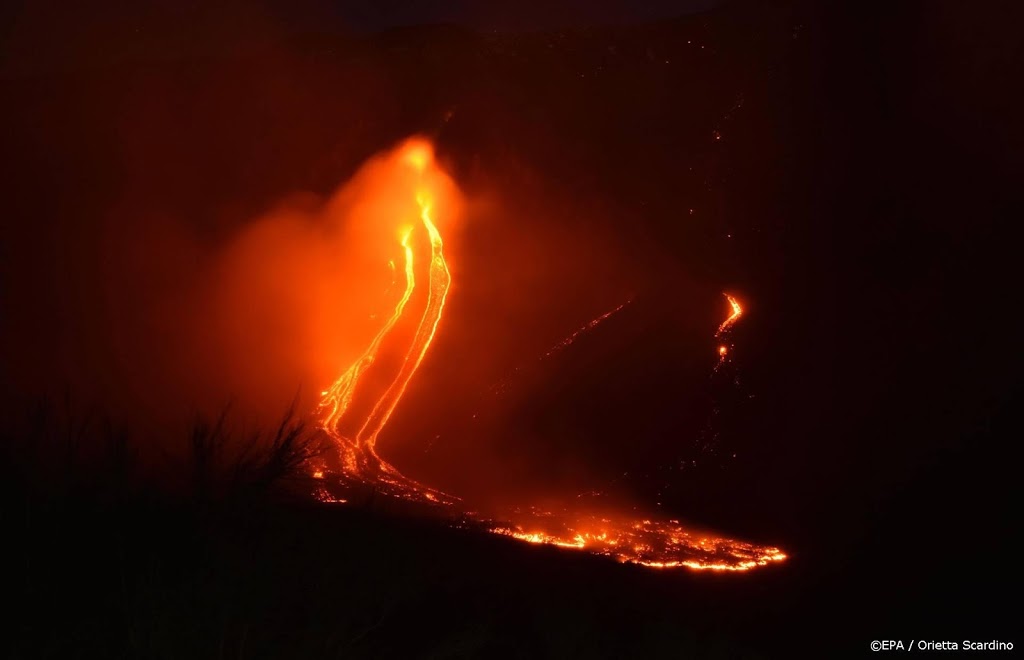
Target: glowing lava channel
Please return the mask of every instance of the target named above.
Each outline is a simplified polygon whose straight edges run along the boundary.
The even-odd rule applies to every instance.
[[[405,257],[405,271],[406,287],[392,314],[364,352],[335,382],[328,390],[324,391],[320,406],[322,417],[321,426],[335,441],[341,453],[342,461],[347,471],[353,474],[361,473],[359,435],[352,442],[340,435],[337,430],[338,425],[350,406],[361,376],[375,361],[381,343],[401,316],[415,286],[415,278],[413,268],[413,251],[409,244],[411,230],[406,232],[401,242]]]
[[[355,441],[356,447],[365,447],[367,453],[375,459],[378,466],[391,476],[407,481],[395,468],[379,457],[375,448],[377,437],[386,424],[406,389],[409,382],[421,363],[434,337],[445,303],[451,280],[450,273],[442,253],[443,243],[441,237],[430,216],[430,206],[421,195],[417,200],[421,210],[421,220],[429,236],[431,247],[428,296],[424,312],[409,349],[395,378],[375,405],[356,435]],[[412,282],[412,257],[407,255],[407,281]],[[420,486],[428,499],[433,500],[436,496],[435,492]]]
[[[420,192],[416,199],[420,212],[419,219],[428,236],[431,248],[427,297],[425,307],[412,341],[397,373],[377,400],[353,437],[346,436],[340,430],[340,425],[349,410],[362,377],[377,358],[382,343],[402,316],[415,288],[414,252],[411,245],[412,229],[404,231],[400,242],[404,255],[405,288],[391,315],[359,358],[323,393],[319,408],[322,428],[338,448],[343,471],[349,479],[390,486],[390,494],[409,499],[434,502],[449,501],[450,497],[406,477],[377,453],[376,442],[424,357],[434,337],[445,303],[451,280],[449,269],[443,255],[443,241],[431,215],[431,205],[427,193]],[[406,148],[405,161],[422,174],[429,161],[428,149],[414,143]]]

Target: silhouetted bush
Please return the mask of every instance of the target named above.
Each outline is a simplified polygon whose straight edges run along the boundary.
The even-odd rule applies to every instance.
[[[271,432],[257,431],[244,436],[230,429],[230,407],[226,405],[214,419],[198,416],[189,429],[181,451],[168,451],[120,426],[93,408],[80,412],[67,394],[59,404],[44,398],[29,410],[25,420],[0,431],[0,470],[10,494],[39,499],[82,498],[96,500],[121,500],[128,496],[176,497],[203,503],[258,497],[309,494],[311,484],[306,464],[323,449],[317,432],[296,416],[291,406]]]

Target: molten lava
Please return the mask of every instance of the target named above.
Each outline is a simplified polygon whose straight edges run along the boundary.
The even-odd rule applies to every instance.
[[[735,297],[727,293],[722,293],[729,305],[730,312],[726,319],[720,324],[715,334],[716,339],[725,340],[728,336],[731,329],[743,314],[743,308]],[[718,345],[717,351],[719,358],[714,370],[717,372],[722,366],[727,361],[731,346],[724,343]]]
[[[365,459],[365,453],[361,451],[360,439],[358,435],[350,440],[337,433],[336,428],[351,404],[361,376],[374,362],[382,341],[401,316],[415,286],[413,266],[413,252],[409,244],[410,231],[405,234],[401,241],[405,256],[405,289],[392,314],[364,352],[335,382],[330,389],[324,391],[320,406],[323,413],[322,426],[337,443],[343,457],[344,464],[349,472],[356,474],[364,471],[359,459]],[[369,446],[367,454],[374,455],[373,447]]]
[[[632,563],[654,568],[685,567],[698,570],[731,571],[744,571],[785,559],[785,555],[777,548],[757,546],[749,543],[702,534],[686,529],[676,520],[637,519],[613,514],[587,514],[564,512],[560,515],[535,510],[528,513],[538,520],[534,527],[517,526],[504,528],[498,527],[491,530],[529,543],[554,545],[559,547],[586,550],[590,553],[607,556],[624,563]],[[543,531],[557,527],[557,532]]]
[[[414,252],[411,239],[416,226],[403,229],[399,242],[404,258],[405,287],[392,313],[366,349],[323,395],[319,408],[321,413],[321,426],[338,448],[344,472],[349,479],[387,485],[389,494],[405,498],[435,502],[447,497],[406,477],[379,456],[376,450],[377,439],[406,390],[409,382],[421,363],[434,337],[444,306],[451,279],[443,253],[443,243],[439,232],[431,217],[430,191],[424,174],[428,165],[432,165],[432,152],[429,144],[419,140],[411,140],[402,148],[401,160],[417,174],[416,202],[419,209],[419,222],[426,233],[431,247],[427,296],[426,304],[411,343],[398,371],[362,421],[354,435],[346,435],[339,429],[353,402],[357,389],[368,370],[378,359],[382,344],[401,318],[416,286]]]
[[[635,519],[630,515],[569,510],[554,512],[535,509],[513,509],[493,518],[457,509],[457,499],[412,480],[382,458],[376,450],[377,441],[427,353],[439,326],[452,278],[443,253],[443,241],[432,214],[438,191],[433,184],[439,173],[429,142],[413,139],[400,148],[398,161],[414,182],[412,193],[419,215],[396,234],[394,248],[402,261],[405,285],[387,317],[366,348],[323,394],[318,410],[321,428],[337,448],[340,474],[333,475],[320,464],[310,470],[319,485],[314,496],[324,503],[343,503],[348,501],[331,493],[329,486],[365,485],[391,496],[437,506],[450,513],[456,524],[466,524],[518,540],[587,551],[622,561],[657,568],[687,567],[693,569],[742,571],[786,558],[780,550],[688,531],[674,520]],[[422,231],[429,245],[425,300],[414,332],[398,366],[383,387],[371,387],[366,376],[382,363],[385,344],[393,341],[408,314],[417,284],[416,232]],[[584,325],[545,354],[555,354],[629,304],[629,300]],[[726,295],[733,311],[715,334],[721,337],[743,312],[734,297]],[[392,195],[403,195],[403,186],[396,185]],[[355,405],[359,397],[371,399],[369,404]],[[723,360],[728,349],[719,348]],[[394,272],[396,262],[387,263]]]
[[[738,320],[743,315],[743,310],[737,299],[728,293],[723,293],[728,302],[731,310],[729,315],[720,325],[716,333],[716,337],[720,337],[730,329]]]

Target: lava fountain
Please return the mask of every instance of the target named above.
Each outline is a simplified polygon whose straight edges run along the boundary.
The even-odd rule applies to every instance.
[[[561,509],[516,508],[490,516],[464,510],[457,498],[410,479],[381,457],[376,448],[378,438],[425,357],[439,327],[452,279],[443,251],[443,241],[434,215],[436,202],[446,194],[438,182],[447,180],[434,160],[430,142],[412,138],[397,149],[402,185],[396,185],[389,195],[409,194],[416,205],[416,217],[402,219],[392,247],[401,261],[404,284],[386,318],[365,349],[323,393],[317,411],[320,426],[337,452],[338,475],[325,470],[321,464],[313,468],[313,477],[342,487],[364,485],[391,497],[434,505],[449,513],[454,524],[476,528],[529,543],[584,550],[620,561],[658,568],[682,567],[724,571],[742,571],[785,559],[781,550],[696,532],[673,520],[569,507]],[[417,320],[401,359],[384,384],[373,387],[369,375],[382,360],[385,345],[401,336],[398,326]],[[421,245],[426,261],[426,295],[418,314],[411,305],[417,286],[417,247]],[[563,349],[579,335],[621,310],[627,302],[585,325],[551,351]],[[723,336],[743,312],[738,302],[727,294],[733,313],[719,327],[716,337]],[[345,501],[329,495],[327,488],[320,488],[321,500]]]

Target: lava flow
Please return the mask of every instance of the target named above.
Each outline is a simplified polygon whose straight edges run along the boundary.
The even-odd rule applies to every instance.
[[[726,292],[724,295],[730,306],[731,311],[729,315],[720,325],[716,333],[716,337],[720,336],[730,329],[743,314],[743,310],[736,298]]]
[[[633,301],[628,299],[627,301],[593,319],[579,328],[571,334],[548,350],[543,357],[549,358],[566,348],[575,342],[578,337],[592,330],[606,320],[620,311]]]
[[[556,356],[571,345],[581,336],[593,330],[602,323],[621,311],[633,302],[629,299],[610,310],[596,317],[580,327],[551,347],[536,359],[538,363]],[[489,388],[491,392],[497,395],[503,394],[510,389],[515,378],[521,374],[522,368],[517,366],[506,376]]]
[[[683,527],[678,520],[635,519],[631,517],[605,513],[574,513],[566,511],[559,514],[535,509],[524,513],[533,518],[546,529],[557,529],[557,532],[543,531],[524,531],[523,526],[497,527],[491,531],[531,543],[586,550],[591,553],[610,557],[620,562],[637,564],[653,568],[668,568],[683,567],[699,570],[728,571],[744,571],[785,559],[785,555],[777,548],[757,546],[749,543],[696,532]]]
[[[445,302],[451,278],[443,253],[443,242],[431,215],[431,196],[424,173],[428,165],[432,165],[431,146],[423,141],[411,140],[402,149],[399,160],[418,175],[416,201],[419,211],[419,223],[426,232],[430,245],[429,278],[426,304],[413,338],[399,369],[352,436],[340,430],[364,375],[379,357],[381,345],[402,316],[416,286],[414,252],[411,239],[416,225],[402,229],[400,242],[404,259],[405,288],[391,315],[362,354],[322,395],[320,406],[321,426],[338,448],[345,476],[352,480],[384,486],[388,493],[402,498],[435,502],[448,499],[445,495],[410,479],[380,457],[376,450],[377,439],[405,391],[409,382],[421,363],[433,339]]]
[[[723,293],[728,302],[731,310],[729,315],[719,326],[715,334],[716,339],[724,339],[729,331],[742,315],[744,311],[736,298],[728,293]],[[719,366],[725,361],[730,349],[724,342],[718,345]]]
[[[441,193],[432,186],[441,171],[434,162],[431,145],[421,140],[410,140],[398,151],[400,164],[414,175],[413,195],[418,208],[418,218],[400,229],[394,247],[403,261],[405,286],[388,317],[366,348],[323,394],[318,410],[320,426],[337,449],[340,475],[333,475],[321,464],[313,468],[313,477],[328,485],[333,482],[342,487],[360,484],[394,497],[433,505],[448,513],[455,525],[467,525],[518,540],[580,550],[654,568],[685,567],[695,569],[742,571],[786,558],[778,548],[760,546],[687,530],[677,521],[579,510],[547,511],[534,508],[505,511],[492,517],[459,509],[456,498],[407,478],[377,453],[377,441],[435,338],[452,278],[443,254],[442,237],[432,215],[434,199]],[[417,285],[416,234],[421,228],[429,244],[425,303],[400,364],[377,396],[373,396],[367,377],[382,360],[385,345],[395,337],[407,314]],[[581,333],[587,331],[626,306],[628,302],[595,319],[552,349],[553,353],[566,347]],[[743,311],[733,297],[727,296],[734,312],[721,326],[718,334],[723,334]],[[318,496],[325,501],[346,502],[321,488]],[[370,399],[370,404],[356,405],[358,399]],[[395,195],[401,195],[401,186],[396,186]]]

